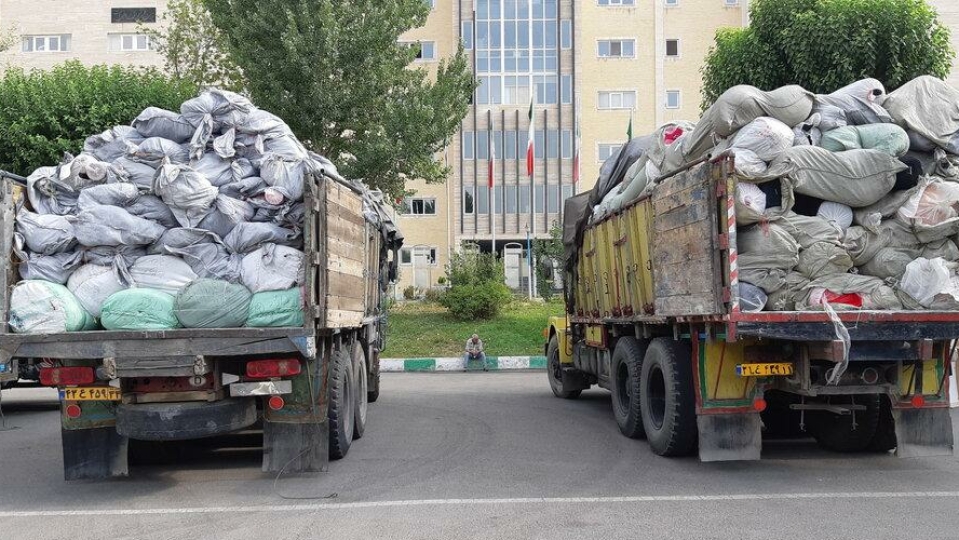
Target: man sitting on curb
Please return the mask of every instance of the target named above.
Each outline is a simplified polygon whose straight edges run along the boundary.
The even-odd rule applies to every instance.
[[[483,370],[488,371],[485,353],[483,349],[483,342],[475,332],[466,343],[464,358],[464,370],[468,369],[469,361],[480,360],[483,362]]]

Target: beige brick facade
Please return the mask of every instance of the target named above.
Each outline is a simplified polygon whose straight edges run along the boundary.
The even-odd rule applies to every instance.
[[[21,42],[0,54],[0,71],[9,65],[31,68],[46,69],[70,59],[76,59],[88,64],[162,65],[162,59],[154,51],[121,51],[122,46],[117,46],[117,38],[123,34],[136,34],[138,25],[134,23],[111,23],[111,9],[116,8],[155,8],[158,21],[166,5],[166,0],[136,0],[132,1],[110,0],[0,0],[0,30],[7,31],[11,29],[22,37],[43,36],[69,36],[69,49],[63,52],[24,52]],[[111,35],[116,36],[111,47]]]

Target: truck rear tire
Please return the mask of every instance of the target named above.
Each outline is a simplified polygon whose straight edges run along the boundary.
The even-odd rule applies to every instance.
[[[885,395],[880,396],[879,411],[876,432],[867,449],[874,452],[887,452],[897,448],[897,439],[895,431],[895,421],[892,414],[892,410],[890,398]]]
[[[698,433],[695,410],[695,395],[693,381],[690,349],[688,343],[667,338],[654,338],[648,347],[642,365],[641,403],[642,419],[648,441],[654,453],[667,457],[688,455],[696,449]]]
[[[810,420],[810,431],[817,442],[822,448],[836,452],[849,453],[862,451],[867,449],[875,436],[880,414],[879,395],[856,395],[854,400],[849,396],[837,396],[832,398],[830,403],[840,405],[854,403],[867,406],[865,411],[855,411],[855,429],[853,422],[853,414],[841,415],[826,411],[816,411]]]
[[[355,342],[352,351],[354,370],[354,379],[356,386],[354,405],[354,424],[353,439],[361,439],[365,432],[365,425],[367,417],[368,403],[368,379],[367,366],[365,355],[359,342]]]
[[[350,354],[342,347],[333,351],[330,366],[330,396],[328,410],[329,427],[330,431],[329,444],[329,450],[330,458],[334,460],[344,458],[350,449],[354,434],[355,392],[355,385],[353,379],[354,371]]]
[[[551,390],[556,397],[564,399],[577,399],[580,395],[582,390],[575,390],[563,391],[562,368],[560,361],[558,340],[555,334],[550,339],[547,349],[547,374]]]
[[[615,347],[611,362],[610,373],[611,377],[612,409],[620,430],[627,437],[636,439],[645,437],[641,407],[641,376],[643,360],[646,350],[646,343],[631,337],[624,337],[619,339]]]

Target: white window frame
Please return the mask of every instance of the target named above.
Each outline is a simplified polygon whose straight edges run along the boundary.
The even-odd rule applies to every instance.
[[[667,8],[674,8],[679,6],[680,4],[680,0],[663,0],[664,2],[664,6]]]
[[[436,205],[437,199],[434,197],[408,197],[404,200],[405,210],[403,217],[435,217],[437,214]],[[420,200],[423,204],[424,213],[418,213],[414,212],[414,203]],[[433,205],[433,213],[426,213],[426,205],[430,200]]]
[[[425,4],[426,2],[429,6],[431,11],[436,8],[435,7],[436,4],[435,0],[425,0]]]
[[[682,50],[681,39],[677,38],[667,38],[664,42],[664,54],[665,58],[670,59],[677,59],[682,57]],[[672,41],[676,41],[676,55],[668,55],[668,42]]]
[[[724,7],[737,7],[741,4],[739,0],[723,0],[724,2]]]
[[[50,53],[59,53],[70,52],[70,47],[72,40],[72,34],[43,34],[41,35],[31,35],[23,36],[21,43],[21,52],[25,54],[34,54],[39,53],[43,54]],[[56,39],[58,45],[56,51],[50,48],[51,41]],[[37,44],[41,42],[44,44],[42,50],[38,50]],[[26,42],[29,40],[30,44],[29,50],[27,50]],[[67,44],[65,48],[64,43]]]
[[[597,58],[604,59],[636,59],[636,40],[633,38],[604,38],[596,40],[597,46],[596,50],[597,54]],[[600,49],[602,42],[608,42],[611,49],[613,42],[620,42],[620,54],[616,55],[608,54],[610,55],[603,56]],[[632,54],[628,55],[622,54],[622,44],[626,42],[632,42]]]
[[[597,142],[597,152],[598,162],[601,163],[605,162],[608,158],[615,154],[615,152],[625,144],[625,142]],[[601,157],[601,150],[603,146],[608,147],[616,147],[615,149],[611,149],[608,156],[604,157]]]
[[[636,0],[605,0],[605,4],[600,0],[596,0],[598,5],[604,7],[634,7],[636,3]]]
[[[636,110],[637,93],[635,90],[600,90],[597,94],[597,110]],[[633,105],[627,107],[623,105],[625,96],[632,94]],[[608,99],[609,105],[606,107],[602,107],[601,104],[603,94],[608,94]],[[618,96],[620,104],[620,106],[612,106],[613,96]]]
[[[412,46],[419,45],[420,49],[421,56],[423,52],[423,45],[428,43],[432,45],[432,56],[428,57],[415,58],[414,61],[416,63],[424,63],[435,62],[438,57],[437,45],[436,41],[430,40],[421,40],[413,42],[409,42],[409,45]]]
[[[664,108],[670,110],[674,110],[682,108],[682,94],[681,90],[677,89],[666,89],[664,97]],[[676,100],[676,106],[672,107],[669,104],[669,98],[670,94],[675,94],[677,99]]]
[[[425,250],[429,263],[429,267],[436,267],[438,264],[438,249],[436,246],[420,245],[415,245],[409,248],[410,249],[411,261],[409,265],[412,266],[418,254],[422,254]],[[404,249],[408,248],[401,248]]]
[[[149,35],[147,34],[126,32],[122,33],[116,33],[110,34],[111,38],[114,37],[118,40],[119,47],[111,52],[131,53],[138,52],[146,52],[153,51],[153,45]],[[138,47],[137,43],[142,36],[146,41],[146,48],[142,48]],[[131,46],[127,47],[124,43],[126,38],[130,39]]]

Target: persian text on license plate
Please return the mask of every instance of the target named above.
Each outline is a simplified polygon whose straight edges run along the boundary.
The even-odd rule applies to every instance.
[[[66,401],[89,401],[93,400],[104,401],[119,401],[121,398],[121,389],[112,387],[84,387],[80,388],[65,388],[60,391],[61,400]]]
[[[741,377],[757,377],[780,376],[786,376],[793,375],[794,369],[793,364],[789,363],[754,363],[750,364],[741,364],[736,366],[737,375]]]

